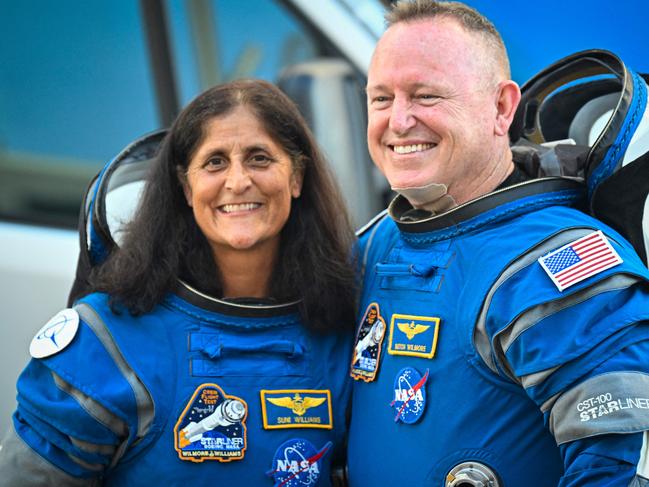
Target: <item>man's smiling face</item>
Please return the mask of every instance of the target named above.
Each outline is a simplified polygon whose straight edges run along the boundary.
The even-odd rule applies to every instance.
[[[439,18],[398,23],[389,28],[377,45],[369,70],[367,91],[368,99],[368,146],[372,158],[394,188],[413,188],[426,186],[432,183],[445,184],[452,196],[461,194],[462,181],[471,181],[483,172],[494,156],[494,128],[497,111],[495,76],[486,59],[489,54],[479,34],[468,32],[452,19]]]

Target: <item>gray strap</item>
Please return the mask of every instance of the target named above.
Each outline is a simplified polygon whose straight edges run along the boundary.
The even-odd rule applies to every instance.
[[[517,272],[532,264],[540,257],[551,251],[575,240],[593,231],[593,227],[568,229],[545,240],[521,256],[508,267],[505,268],[488,292],[483,303],[474,331],[474,346],[486,365],[494,372],[498,373],[495,357],[492,354],[491,341],[486,329],[486,318],[493,298],[499,287]],[[504,368],[507,365],[501,364]]]
[[[574,306],[600,294],[611,291],[628,288],[640,281],[639,277],[623,274],[614,274],[591,286],[565,296],[561,299],[537,306],[521,314],[498,333],[494,339],[500,345],[494,349],[500,363],[505,364],[507,360],[505,355],[510,347],[523,332],[531,328],[542,320],[562,310]],[[541,382],[557,368],[557,367],[528,376],[523,382],[523,387],[528,388]],[[512,376],[512,380],[517,380]]]
[[[154,403],[151,395],[137,375],[126,361],[105,324],[93,308],[84,303],[76,305],[75,308],[84,322],[90,327],[107,351],[133,390],[136,401],[138,414],[138,426],[136,435],[139,437],[145,436],[152,424],[154,417]]]
[[[380,213],[356,234],[360,235],[373,225],[372,231],[368,238],[361,261],[361,266],[359,272],[359,281],[362,285],[365,277],[366,267],[370,249],[375,235],[379,227],[387,216],[387,209]],[[357,292],[356,301],[359,302],[362,296],[362,286],[359,286]]]
[[[153,422],[155,412],[153,398],[142,382],[124,358],[106,325],[93,308],[83,302],[75,306],[75,308],[84,322],[90,327],[107,351],[133,390],[137,405],[138,421],[135,443],[145,436],[151,427]],[[119,445],[110,465],[114,467],[126,452],[128,445],[128,438]]]
[[[638,372],[612,372],[593,377],[560,395],[550,411],[549,427],[558,444],[603,434],[614,433],[631,433],[649,430],[649,374]]]
[[[629,487],[649,487],[649,479],[636,475],[631,481],[629,484]]]
[[[387,210],[382,211],[370,224],[375,224],[368,238],[362,260],[361,267],[361,283],[364,276],[370,249],[375,235],[382,222],[387,216]]]
[[[522,376],[519,379],[522,386],[527,389],[543,382],[551,375],[562,366],[556,366],[538,372]]]
[[[98,402],[77,389],[61,378],[58,374],[51,372],[55,383],[58,388],[69,395],[74,398],[79,405],[101,424],[105,426],[122,439],[128,436],[128,428],[125,422],[107,409]]]
[[[0,446],[0,487],[49,487],[53,486],[62,487],[95,487],[100,485],[100,481],[96,479],[77,478],[69,475],[44,459],[28,446],[16,433],[12,425]]]
[[[115,454],[116,448],[114,445],[105,445],[92,443],[83,441],[73,437],[69,437],[72,444],[78,449],[88,453],[102,455],[110,457]]]
[[[645,431],[643,434],[643,442],[638,463],[636,471],[637,474],[634,480],[637,479],[647,482],[647,479],[649,479],[649,432]],[[638,485],[642,485],[644,484],[635,484]],[[645,484],[645,485],[649,485],[649,483]]]

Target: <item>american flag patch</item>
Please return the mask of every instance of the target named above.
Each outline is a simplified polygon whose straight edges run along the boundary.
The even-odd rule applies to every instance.
[[[614,266],[621,264],[622,260],[601,231],[596,231],[562,247],[538,259],[541,265],[560,291]]]

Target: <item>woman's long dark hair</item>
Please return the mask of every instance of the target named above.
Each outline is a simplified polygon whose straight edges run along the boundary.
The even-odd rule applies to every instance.
[[[282,232],[278,260],[272,277],[271,296],[280,301],[301,299],[301,311],[308,327],[318,331],[351,329],[353,325],[353,302],[355,294],[355,279],[350,255],[354,237],[349,218],[339,190],[304,120],[291,100],[272,84],[258,80],[242,80],[214,87],[201,94],[180,113],[163,142],[160,153],[150,172],[136,216],[128,226],[122,246],[114,252],[107,262],[95,270],[91,277],[91,290],[110,293],[114,304],[124,305],[134,315],[148,312],[176,287],[178,277],[206,293],[219,297],[222,292],[222,286],[210,246],[197,225],[183,193],[179,172],[184,172],[204,137],[205,125],[216,117],[224,116],[240,106],[244,106],[257,116],[267,132],[290,156],[295,169],[303,170],[302,196],[292,201],[290,216]]]

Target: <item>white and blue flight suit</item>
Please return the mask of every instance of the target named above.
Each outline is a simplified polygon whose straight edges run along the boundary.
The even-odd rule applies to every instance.
[[[630,245],[615,231],[575,208],[584,203],[583,185],[566,178],[554,177],[521,182],[494,192],[437,216],[423,215],[399,195],[389,207],[389,215],[375,221],[360,237],[360,257],[363,273],[357,344],[370,334],[365,318],[376,310],[385,330],[368,371],[359,366],[359,353],[352,360],[351,374],[355,379],[348,451],[350,486],[565,486],[649,486],[648,434],[649,426],[649,273]],[[555,284],[556,275],[542,265],[543,258],[568,245],[559,260],[585,237],[609,243],[618,258],[610,267],[576,269],[588,278]]]
[[[78,330],[59,351],[31,361],[18,380],[18,405],[11,430],[0,452],[0,485],[115,486],[205,486],[209,485],[270,486],[330,486],[331,464],[345,437],[345,415],[351,386],[347,371],[353,336],[310,334],[302,324],[296,303],[272,305],[228,302],[210,298],[183,284],[151,312],[134,318],[126,310],[117,316],[111,311],[105,294],[92,294],[82,299],[65,315],[70,322],[79,314]],[[51,342],[63,335],[61,320],[55,320],[35,337]]]

